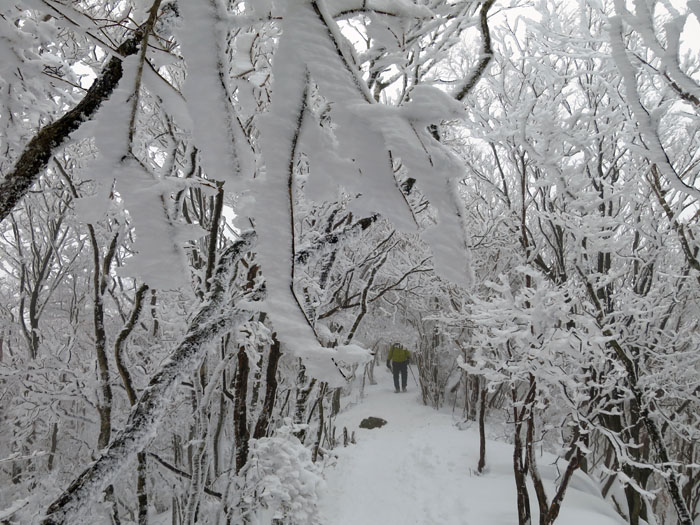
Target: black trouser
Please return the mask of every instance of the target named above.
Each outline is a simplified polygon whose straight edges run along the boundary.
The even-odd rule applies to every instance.
[[[401,376],[401,380],[402,388],[405,390],[407,386],[408,361],[402,362],[392,362],[392,368],[394,384],[396,390],[399,390],[399,373]]]

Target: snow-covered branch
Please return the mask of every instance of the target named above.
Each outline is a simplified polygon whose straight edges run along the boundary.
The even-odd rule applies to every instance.
[[[78,104],[64,115],[52,123],[45,126],[34,136],[24,148],[13,168],[0,183],[0,221],[4,220],[26,194],[39,177],[58,147],[65,143],[71,134],[78,129],[95,114],[105,100],[109,98],[121,80],[123,72],[122,64],[123,58],[137,53],[143,37],[142,31],[138,30],[116,49],[118,54],[111,57],[98,77]]]

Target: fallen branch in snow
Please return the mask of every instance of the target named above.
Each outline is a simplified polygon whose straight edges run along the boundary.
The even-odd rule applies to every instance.
[[[250,313],[231,307],[229,289],[238,261],[242,255],[251,249],[256,237],[255,232],[249,231],[222,253],[212,282],[210,294],[190,323],[188,330],[182,340],[162,367],[151,379],[138,402],[132,410],[124,428],[102,453],[100,457],[79,475],[71,484],[47,509],[43,525],[56,525],[74,522],[81,508],[108,486],[139,452],[143,450],[154,436],[168,407],[179,378],[190,373],[197,366],[211,341],[231,329],[236,322],[247,319]],[[255,290],[248,299],[257,300],[262,299],[262,290]]]

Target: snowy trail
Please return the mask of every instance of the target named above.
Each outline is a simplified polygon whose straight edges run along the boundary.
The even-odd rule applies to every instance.
[[[488,471],[479,477],[475,471],[478,458],[478,434],[475,429],[461,431],[456,428],[451,414],[436,411],[421,404],[416,385],[409,385],[409,393],[394,394],[390,375],[380,372],[378,385],[368,387],[366,399],[339,415],[337,422],[338,435],[342,435],[343,426],[356,433],[357,444],[333,450],[338,456],[337,464],[326,468],[327,486],[321,497],[321,522],[325,525],[510,525],[517,523],[514,485],[511,468],[512,448],[506,443],[489,441],[487,449]],[[566,525],[610,525],[623,523],[600,497],[594,483],[584,475],[576,477],[566,496],[563,510],[557,522]],[[369,430],[359,428],[360,420],[370,415],[388,420],[383,428]],[[541,458],[543,476],[554,469],[546,465],[546,458]],[[532,508],[536,512],[536,503],[533,499]]]

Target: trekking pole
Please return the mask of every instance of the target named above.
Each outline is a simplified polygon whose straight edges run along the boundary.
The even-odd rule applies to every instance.
[[[408,367],[411,372],[412,378],[413,376],[414,381],[416,384],[416,386],[420,387],[420,385],[418,382],[410,364],[409,363]]]

